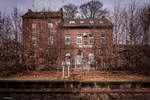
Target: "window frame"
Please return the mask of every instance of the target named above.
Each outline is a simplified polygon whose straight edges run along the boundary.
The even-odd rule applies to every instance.
[[[34,47],[37,43],[37,39],[36,36],[32,36],[32,44]]]
[[[106,36],[105,35],[101,35],[100,38],[100,44],[106,44]]]
[[[65,45],[70,45],[71,43],[71,37],[68,33],[66,36],[65,34]],[[66,40],[69,39],[69,42]]]
[[[54,26],[52,22],[48,22],[47,26],[48,24],[48,29],[54,28],[52,27]]]
[[[37,25],[37,23],[32,23],[32,29],[36,29]]]
[[[94,44],[94,36],[89,36],[88,41],[89,44]],[[91,41],[92,39],[92,43]]]
[[[83,44],[82,43],[82,35],[77,35],[77,44]],[[79,42],[78,40],[80,39],[80,43]]]
[[[77,23],[73,20],[69,21],[69,24],[73,24]]]
[[[54,43],[54,37],[53,36],[49,36],[48,39],[48,45],[53,45]]]
[[[81,65],[83,63],[83,59],[82,55],[76,55],[76,63],[77,65]]]

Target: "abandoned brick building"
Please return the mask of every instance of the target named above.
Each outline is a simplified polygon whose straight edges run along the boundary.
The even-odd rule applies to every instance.
[[[111,56],[109,49],[111,49],[113,44],[112,40],[112,36],[113,26],[109,20],[108,20],[103,16],[102,18],[98,19],[84,19],[80,18],[76,19],[67,19],[63,18],[63,10],[61,9],[57,12],[33,12],[33,11],[29,9],[27,13],[21,17],[23,17],[23,37],[24,55],[25,63],[29,63],[29,62],[33,61],[36,68],[39,69],[46,67],[55,67],[59,68],[63,65],[68,65],[72,66],[73,69],[92,69],[92,64],[98,63],[100,63],[95,60],[98,59],[102,59],[104,55],[107,56]],[[101,52],[103,51],[105,47],[105,53]],[[107,44],[107,49],[106,47]]]

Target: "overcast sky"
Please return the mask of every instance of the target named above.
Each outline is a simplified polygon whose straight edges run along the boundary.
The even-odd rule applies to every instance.
[[[5,11],[11,11],[13,7],[16,7],[17,6],[20,10],[24,12],[28,9],[38,8],[39,10],[44,7],[49,8],[52,10],[57,10],[63,6],[63,5],[68,3],[72,3],[79,6],[80,5],[86,2],[91,1],[89,0],[0,0],[0,10]],[[112,10],[114,5],[114,4],[119,3],[122,5],[124,5],[130,2],[132,0],[99,0],[103,2],[105,8],[110,9],[108,10]],[[143,3],[148,2],[150,3],[150,0],[135,0],[139,3],[137,4],[141,3],[142,5]]]

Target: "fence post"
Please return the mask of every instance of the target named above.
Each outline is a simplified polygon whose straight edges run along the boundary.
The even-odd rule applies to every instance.
[[[68,64],[68,79],[70,77],[70,73],[69,70],[70,66]]]

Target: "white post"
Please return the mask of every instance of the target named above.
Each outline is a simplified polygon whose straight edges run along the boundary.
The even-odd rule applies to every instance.
[[[62,70],[62,77],[64,80],[64,65],[61,67],[63,67]]]
[[[69,67],[70,67],[68,64],[68,79],[70,76]]]
[[[75,72],[76,70],[76,56],[75,58]]]

